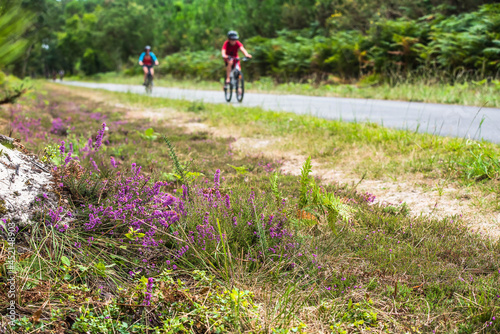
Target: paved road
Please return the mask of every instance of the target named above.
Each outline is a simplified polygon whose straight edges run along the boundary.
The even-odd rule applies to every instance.
[[[327,119],[341,119],[345,121],[370,121],[389,127],[414,130],[440,135],[480,139],[500,143],[500,108],[485,108],[438,104],[349,98],[319,97],[292,95],[279,95],[246,93],[241,105],[253,107],[257,106],[267,110],[293,112],[299,114],[308,114]],[[222,91],[206,91],[159,87],[155,87],[152,96],[175,99],[200,100],[210,103],[225,103]],[[144,94],[144,87],[139,85],[127,85],[81,82],[64,82],[64,84],[83,87],[103,89],[113,91]],[[239,105],[235,101],[233,105]]]

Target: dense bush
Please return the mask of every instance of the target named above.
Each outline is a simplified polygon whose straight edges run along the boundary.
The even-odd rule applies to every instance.
[[[498,5],[483,5],[498,2],[494,0],[428,0],[424,1],[402,0],[365,0],[353,1],[331,0],[250,0],[246,1],[196,0],[64,0],[24,0],[22,4],[24,17],[29,17],[28,12],[36,12],[36,21],[26,33],[26,50],[8,70],[21,76],[43,74],[48,75],[62,68],[68,73],[80,72],[87,75],[109,71],[121,71],[131,57],[136,58],[146,44],[152,45],[155,53],[160,57],[179,52],[216,50],[220,48],[229,29],[237,29],[243,38],[259,41],[259,36],[267,40],[260,51],[264,54],[258,58],[258,75],[271,75],[281,80],[333,72],[341,76],[358,76],[374,70],[379,71],[412,69],[422,64],[435,64],[453,71],[458,59],[466,59],[466,69],[479,69],[486,73],[495,70],[496,41],[495,33],[498,29]],[[185,71],[203,77],[212,77],[213,73],[200,73],[207,63],[199,62],[186,64],[197,67]]]
[[[392,20],[382,19],[374,23],[366,33],[356,30],[343,30],[332,32],[329,37],[319,34],[315,27],[292,31],[286,30],[279,31],[276,38],[253,37],[245,40],[245,46],[253,55],[253,63],[246,72],[251,77],[270,76],[279,81],[299,80],[307,78],[323,79],[330,74],[346,78],[355,78],[374,73],[386,74],[394,72],[407,72],[415,70],[425,72],[438,70],[454,76],[469,72],[479,76],[496,76],[500,68],[500,4],[482,6],[478,11],[445,18],[443,15],[423,17],[417,20],[403,19]],[[177,53],[166,58],[167,63],[177,65],[164,67],[167,71],[179,77],[189,76],[203,78],[217,78],[224,74],[220,63],[216,62],[207,67],[207,62],[200,60],[216,53],[200,52]]]
[[[430,35],[431,40],[429,44],[422,47],[423,51],[420,57],[435,63],[439,66],[449,70],[453,70],[462,67],[468,70],[480,70],[483,75],[497,73],[500,68],[500,5],[485,5],[479,11],[446,18],[442,17],[436,18],[436,23],[432,28]]]
[[[219,52],[206,51],[192,52],[180,52],[167,57],[160,65],[160,70],[164,73],[166,72],[171,74],[176,77],[187,78],[197,78],[209,80],[218,79],[222,73],[223,61]]]

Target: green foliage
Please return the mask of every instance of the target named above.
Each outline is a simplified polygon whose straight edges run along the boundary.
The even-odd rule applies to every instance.
[[[229,166],[235,170],[239,175],[244,175],[248,173],[248,171],[246,167],[244,166],[239,166],[239,167],[231,165],[232,164],[228,164],[228,166]]]
[[[470,141],[468,141],[462,146],[464,146],[455,159],[454,159],[449,163],[453,167],[458,168],[462,173],[464,180],[473,180],[480,181],[488,179],[498,179],[500,176],[500,160],[497,153],[478,143]]]
[[[129,227],[129,232],[125,234],[126,237],[131,240],[135,240],[137,238],[142,238],[146,235],[144,233],[140,233],[137,231],[132,228],[134,227]]]
[[[424,65],[428,68],[439,66],[453,72],[463,64],[459,61],[464,58],[466,68],[481,71],[485,74],[498,72],[498,4],[493,0],[442,1],[382,0],[343,1],[311,0],[230,1],[212,0],[140,0],[44,1],[25,0],[20,8],[39,14],[35,28],[29,31],[28,42],[9,37],[10,42],[17,41],[19,47],[0,48],[4,53],[17,52],[17,56],[25,55],[14,64],[14,71],[21,75],[28,73],[49,74],[62,68],[68,72],[92,75],[102,72],[126,70],[128,74],[138,73],[137,59],[144,46],[149,44],[160,58],[161,69],[176,76],[219,80],[221,76],[220,48],[229,29],[237,29],[251,52],[255,51],[256,69],[250,68],[250,77],[271,76],[281,81],[303,79],[310,76],[320,77],[330,73],[346,77],[355,77],[374,71],[382,72],[408,70]],[[9,15],[2,15],[1,22],[16,22],[18,37],[22,34],[26,15],[20,20],[11,20]],[[4,7],[2,12],[11,13]],[[21,46],[27,47],[26,53]]]
[[[138,131],[137,132],[142,139],[149,141],[154,141],[158,138],[160,134],[155,132],[153,128],[148,128],[142,133]]]
[[[326,214],[328,224],[332,231],[335,231],[338,218],[346,222],[352,217],[352,209],[341,201],[342,200],[334,194],[328,192],[317,185],[314,179],[309,174],[312,172],[311,157],[308,157],[301,170],[300,187],[300,191],[298,205],[299,210],[303,210],[314,215],[319,222],[321,217]]]
[[[497,32],[500,28],[500,5],[484,5],[478,11],[446,17],[440,15],[423,17],[415,20],[404,17],[395,20],[381,17],[371,23],[366,30],[335,30],[328,34],[320,34],[314,27],[291,31],[285,29],[278,32],[278,38],[266,38],[258,36],[247,39],[246,47],[253,55],[253,61],[246,71],[249,78],[258,78],[262,76],[269,76],[281,82],[309,78],[324,79],[329,72],[344,78],[359,77],[372,73],[380,73],[386,75],[393,73],[407,73],[418,70],[424,73],[437,70],[445,72],[453,78],[470,70],[480,77],[499,74],[500,66],[498,58],[500,54],[499,36]],[[216,51],[212,54],[207,51],[175,53],[166,59],[165,71],[177,77],[186,77],[218,80],[222,74]]]
[[[383,212],[394,215],[399,215],[408,216],[410,212],[410,210],[406,202],[404,202],[399,205],[394,205],[390,204],[383,208]]]
[[[138,333],[138,331],[136,330],[145,329],[142,325],[130,326],[128,323],[118,320],[120,315],[120,309],[118,305],[116,305],[116,300],[106,307],[101,309],[95,307],[91,305],[85,305],[80,308],[80,314],[71,328],[77,331],[91,333],[112,333],[114,332],[122,334],[129,333]]]
[[[23,35],[30,25],[34,15],[23,10],[19,4],[10,5],[0,5],[0,70],[6,65],[16,60],[23,54],[27,46],[28,41],[22,38]]]
[[[271,189],[271,190],[276,200],[276,203],[279,205],[283,198],[282,192],[279,189],[278,180],[279,182],[279,176],[277,172],[276,172],[270,177]]]
[[[300,187],[300,193],[299,197],[298,208],[301,209],[305,208],[308,202],[308,192],[311,186],[314,182],[313,178],[309,176],[312,171],[311,157],[309,156],[306,160],[301,170]]]
[[[167,146],[169,151],[169,155],[172,161],[174,172],[173,176],[179,180],[181,184],[185,186],[185,190],[186,192],[185,196],[189,198],[189,184],[198,177],[202,175],[201,173],[193,173],[187,170],[187,168],[181,164],[177,155],[174,147],[170,141],[167,137],[163,135],[163,138]],[[184,192],[184,189],[180,190]]]
[[[226,289],[217,285],[213,275],[209,275],[204,271],[194,270],[192,278],[197,281],[198,287],[208,291],[201,302],[191,296],[191,292],[181,280],[175,280],[170,272],[164,272],[160,274],[160,281],[166,283],[167,288],[161,294],[159,290],[159,308],[164,312],[161,317],[162,323],[162,333],[175,333],[181,331],[189,332],[208,326],[216,333],[221,333],[230,331],[239,332],[245,329],[257,311],[257,307],[254,303],[252,292],[236,288]],[[172,303],[172,296],[177,296],[176,300]]]
[[[171,74],[175,77],[212,80],[216,80],[220,77],[222,68],[224,63],[223,62],[219,51],[203,51],[193,52],[188,51],[176,53],[165,58],[165,59],[160,65],[160,70]]]
[[[11,76],[6,76],[4,72],[0,71],[0,105],[7,103],[13,103],[26,92],[24,85],[20,80],[15,77]]]
[[[345,334],[349,332],[356,332],[370,329],[372,327],[377,327],[378,323],[378,313],[373,310],[373,301],[371,300],[353,303],[352,299],[349,299],[346,309],[342,312],[340,312],[338,319],[334,319],[338,321],[329,327],[334,333]],[[327,304],[320,307],[321,312],[326,312],[330,308]]]
[[[480,70],[482,75],[498,72],[500,65],[499,57],[500,53],[500,5],[486,5],[482,7],[476,12],[462,14],[447,18],[441,17],[437,18],[429,36],[431,40],[429,44],[422,48],[422,58],[449,70],[460,68]]]

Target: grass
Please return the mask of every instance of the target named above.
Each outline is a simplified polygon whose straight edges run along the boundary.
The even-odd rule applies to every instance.
[[[486,80],[480,81],[470,81],[453,84],[440,83],[436,78],[393,78],[393,82],[372,83],[362,81],[351,84],[342,83],[341,80],[332,80],[323,82],[319,84],[313,82],[297,83],[292,82],[277,84],[272,79],[264,77],[256,81],[246,83],[246,88],[249,92],[272,94],[296,94],[300,95],[359,98],[390,100],[467,105],[482,107],[500,107],[500,82],[493,80],[490,84]],[[222,90],[223,81],[218,82],[190,79],[176,79],[170,76],[157,73],[155,83],[159,86],[192,89]],[[82,79],[77,77],[69,78],[67,80],[81,80],[135,85],[142,84],[143,76],[128,76],[111,72]]]
[[[291,151],[304,158],[310,155],[315,161],[325,167],[343,170],[349,180],[362,178],[395,181],[414,180],[424,188],[434,187],[436,183],[441,187],[452,187],[461,189],[488,200],[479,205],[497,211],[500,207],[498,195],[500,190],[499,173],[500,146],[492,143],[467,140],[463,138],[453,138],[385,128],[375,123],[352,123],[320,119],[312,116],[296,115],[292,113],[270,112],[257,108],[233,107],[229,105],[213,105],[205,103],[158,99],[132,94],[106,92],[104,96],[112,101],[129,104],[137,108],[161,109],[166,108],[188,112],[191,118],[204,122],[220,131],[226,136],[274,140],[272,146],[266,148],[268,155],[280,157]],[[465,195],[459,192],[455,196],[460,197]]]
[[[241,108],[159,99],[120,93],[93,93],[105,98],[105,103],[86,98],[87,90],[47,86],[21,105],[3,109],[4,127],[23,139],[29,149],[62,165],[57,152],[61,140],[73,144],[83,170],[75,176],[70,167],[61,166],[61,192],[71,201],[63,208],[73,212],[76,219],[68,230],[60,232],[52,218],[41,216],[31,227],[18,232],[18,245],[30,251],[17,261],[20,311],[24,315],[11,330],[20,333],[64,330],[69,333],[125,333],[226,332],[281,333],[431,332],[492,333],[500,331],[500,242],[470,231],[457,216],[441,219],[409,215],[405,205],[372,205],[373,196],[357,192],[355,186],[333,184],[320,186],[310,175],[320,161],[327,165],[330,152],[335,148],[334,164],[345,164],[358,152],[375,152],[388,158],[386,162],[378,162],[368,155],[357,161],[361,172],[372,173],[368,160],[379,174],[425,173],[430,179],[446,177],[458,183],[496,187],[498,146],[382,128],[372,124],[355,124],[321,120],[306,116],[265,112],[256,108]],[[204,132],[188,132],[175,124],[175,117],[204,121],[227,134],[237,130],[241,136],[283,137],[283,146],[314,157],[312,165],[304,164],[301,177],[276,173],[280,165],[278,158],[232,150],[233,138]],[[125,108],[113,106],[117,103],[168,113],[169,117],[151,120],[124,118]],[[96,134],[104,121],[109,130],[101,130],[103,147],[86,146],[88,136],[98,142]],[[487,174],[469,169],[475,162],[492,167]],[[92,214],[101,218],[101,223],[89,229]],[[133,210],[122,204],[134,201],[141,209]],[[108,215],[105,206],[126,216]],[[491,162],[478,161],[477,156],[490,156]],[[178,217],[167,224],[158,217]],[[160,134],[165,134],[171,145],[167,145]],[[7,298],[0,293],[1,303]]]

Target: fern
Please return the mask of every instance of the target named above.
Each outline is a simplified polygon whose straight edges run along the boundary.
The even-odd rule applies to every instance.
[[[321,193],[320,188],[316,186],[313,192],[315,198],[314,202],[321,209],[327,212],[327,218],[328,224],[331,230],[335,232],[335,223],[338,219],[342,220],[347,223],[352,216],[352,209],[348,205],[344,204],[340,198],[331,193]]]
[[[319,221],[322,215],[326,214],[329,227],[334,232],[336,231],[335,226],[335,222],[340,219],[347,223],[352,216],[353,210],[338,197],[331,193],[326,192],[317,185],[312,177],[309,175],[312,171],[311,164],[311,158],[308,157],[301,171],[301,186],[298,206],[300,211],[301,210],[312,213],[317,219]],[[309,190],[312,194],[308,197]]]
[[[178,158],[174,147],[167,137],[163,134],[162,136],[169,150],[169,155],[171,159],[172,159],[174,172],[178,175],[180,182],[186,186],[187,192],[186,196],[189,198],[189,186],[188,177],[187,177],[190,173],[182,166]]]
[[[278,185],[278,180],[279,178],[278,173],[274,172],[272,177],[270,177],[271,188],[271,192],[272,192],[276,200],[276,204],[279,205],[282,199],[282,194],[280,190],[279,192]]]
[[[311,177],[308,175],[310,174],[312,170],[311,157],[309,156],[303,166],[301,170],[300,189],[299,203],[298,204],[299,209],[302,209],[307,206],[308,202],[308,199],[307,194],[310,189],[311,184],[313,181]]]

